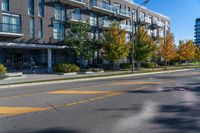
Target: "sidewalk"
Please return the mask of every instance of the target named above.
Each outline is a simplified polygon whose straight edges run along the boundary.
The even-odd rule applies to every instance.
[[[23,77],[19,77],[11,78],[0,80],[0,86],[2,85],[15,84],[27,82],[35,82],[39,81],[56,80],[69,79],[84,78],[94,76],[92,77],[101,76],[115,75],[122,74],[128,74],[131,72],[129,71],[121,71],[119,72],[109,72],[101,73],[85,74],[70,75],[66,75],[50,74],[23,74]]]

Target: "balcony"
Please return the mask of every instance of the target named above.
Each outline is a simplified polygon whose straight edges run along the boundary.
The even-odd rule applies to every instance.
[[[102,2],[99,2],[95,0],[91,0],[90,7],[91,10],[95,12],[97,12],[108,15],[112,15],[115,14],[115,11],[113,6]]]
[[[125,19],[130,18],[131,14],[130,16],[130,12],[127,11],[122,9],[116,9],[116,17],[118,17],[122,19]]]
[[[80,7],[79,8],[86,6],[85,0],[47,0],[44,2],[49,3],[53,3],[58,2],[69,5],[76,7]]]
[[[160,21],[153,21],[152,28],[153,29],[155,29],[164,28],[164,24]]]
[[[69,23],[79,22],[86,23],[87,21],[87,20],[86,16],[80,15],[82,14],[73,13],[69,15],[68,20]]]
[[[19,25],[10,24],[6,23],[0,23],[0,36],[11,37],[20,37],[24,36],[21,32],[21,26]]]
[[[151,19],[149,17],[145,17],[141,19],[140,20],[141,24],[144,25],[150,25],[151,23]]]
[[[99,21],[99,27],[103,29],[105,29],[109,28],[112,23],[112,21],[104,19],[105,18],[100,18]]]
[[[120,28],[128,32],[132,32],[132,26],[124,24],[120,24]]]

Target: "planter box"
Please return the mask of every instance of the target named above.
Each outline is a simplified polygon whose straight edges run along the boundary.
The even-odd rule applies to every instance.
[[[10,78],[8,77],[22,77],[23,75],[23,73],[21,72],[17,72],[13,73],[8,73],[7,72],[6,77]]]

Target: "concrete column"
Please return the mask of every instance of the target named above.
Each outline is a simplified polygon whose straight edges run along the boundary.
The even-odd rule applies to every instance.
[[[48,68],[48,72],[52,72],[52,49],[48,49],[47,54],[47,60]]]

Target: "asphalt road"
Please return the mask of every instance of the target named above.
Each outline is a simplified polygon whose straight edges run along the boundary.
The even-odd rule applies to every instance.
[[[200,133],[200,70],[189,70],[191,71],[161,74],[146,76],[128,77],[115,79],[80,82],[45,85],[41,85],[29,87],[24,87],[0,89],[0,133]]]

